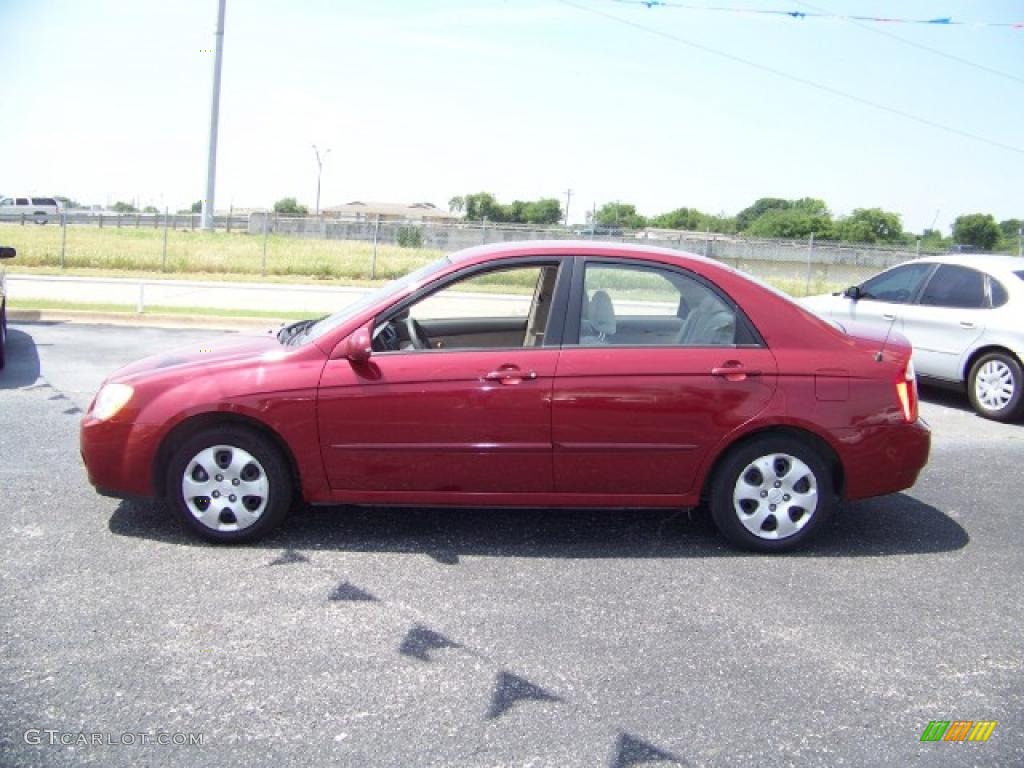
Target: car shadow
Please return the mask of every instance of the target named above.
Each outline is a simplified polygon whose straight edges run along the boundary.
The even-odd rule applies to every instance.
[[[919,382],[919,395],[922,401],[935,405],[964,413],[973,416],[978,419],[984,419],[976,413],[971,405],[966,393],[960,390],[927,383]],[[1018,418],[1008,423],[1015,424],[1024,424],[1024,418]]]
[[[446,564],[457,564],[461,556],[564,558],[685,558],[761,556],[733,549],[720,537],[704,511],[628,510],[601,510],[307,507],[294,511],[284,524],[266,538],[249,546],[293,552],[323,549],[354,552],[420,553]],[[866,557],[947,552],[965,547],[970,540],[967,531],[943,512],[908,495],[898,494],[847,504],[808,546],[787,556],[804,557]],[[108,522],[113,534],[189,546],[211,546],[194,537],[158,502],[121,501]]]
[[[9,325],[5,349],[5,366],[0,372],[0,389],[16,389],[32,385],[38,380],[41,371],[38,351],[33,338],[30,334]]]
[[[922,401],[971,414],[975,414],[965,392],[958,390],[930,384],[919,382],[919,395]]]

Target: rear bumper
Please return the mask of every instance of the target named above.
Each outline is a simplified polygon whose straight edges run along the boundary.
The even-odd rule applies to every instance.
[[[147,498],[155,495],[153,484],[154,461],[160,438],[160,429],[149,425],[117,423],[113,421],[100,421],[87,416],[81,421],[80,436],[80,452],[87,471],[89,482],[103,495],[121,498]]]
[[[914,485],[921,471],[927,463],[930,454],[931,432],[926,422],[920,419],[911,424],[874,426],[869,428],[845,430],[839,438],[844,445],[845,497],[848,501],[902,491]]]

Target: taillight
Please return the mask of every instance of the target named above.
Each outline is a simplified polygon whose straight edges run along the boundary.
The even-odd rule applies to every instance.
[[[903,376],[896,384],[897,394],[902,410],[904,418],[908,423],[914,423],[918,417],[918,397],[916,375],[912,360],[907,363]]]

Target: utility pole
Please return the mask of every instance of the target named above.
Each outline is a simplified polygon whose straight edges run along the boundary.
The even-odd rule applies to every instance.
[[[314,144],[312,147],[315,153],[318,169],[315,214],[317,217],[319,216],[321,179],[323,163],[318,147]],[[324,159],[331,150],[329,148],[324,151]]]
[[[566,190],[566,204],[564,224],[568,228],[569,216],[569,210],[572,196],[573,192],[571,188]]]
[[[220,94],[225,12],[226,0],[219,0],[217,24],[215,35],[215,56],[213,78],[210,120],[206,191],[205,197],[202,202],[202,230],[212,230],[214,226],[216,161]]]

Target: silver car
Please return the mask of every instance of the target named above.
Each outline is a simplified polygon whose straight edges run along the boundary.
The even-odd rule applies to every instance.
[[[979,415],[1001,421],[1011,421],[1024,414],[1024,258],[1010,256],[981,254],[959,254],[924,258],[897,265],[839,294],[808,297],[800,301],[815,313],[842,323],[850,321],[904,334],[914,345],[913,359],[918,375],[928,382],[965,388],[972,405]]]

